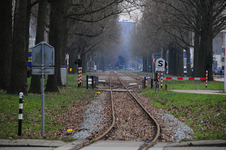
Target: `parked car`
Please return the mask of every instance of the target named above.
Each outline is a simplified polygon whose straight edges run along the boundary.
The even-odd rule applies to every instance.
[[[224,75],[224,71],[223,69],[221,75]]]
[[[218,69],[216,70],[215,71],[215,75],[220,75],[220,70]]]
[[[224,75],[224,70],[218,69],[219,70],[215,70],[215,75]]]

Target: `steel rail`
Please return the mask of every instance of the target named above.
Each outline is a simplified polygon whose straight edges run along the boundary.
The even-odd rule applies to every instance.
[[[110,78],[110,90],[111,96],[112,108],[111,106],[112,112],[112,118],[113,122],[112,120],[112,125],[100,136],[97,138],[96,139],[96,140],[100,140],[101,139],[105,136],[107,135],[107,132],[108,134],[113,127],[114,127],[115,123],[115,116],[114,107],[114,103],[112,94],[111,81],[111,75]]]
[[[92,140],[82,145],[84,146],[88,145],[103,138],[105,137],[103,136],[106,136],[111,130],[115,125],[115,116],[114,107],[114,103],[112,94],[111,79],[111,74],[110,76],[110,93],[111,97],[110,95],[111,99],[111,104],[112,108],[111,106],[112,112],[112,123],[110,127],[101,135],[95,139]]]
[[[112,112],[112,123],[110,127],[101,135],[95,139],[92,140],[82,145],[84,146],[88,145],[103,138],[108,134],[115,125],[115,117],[114,106],[114,102],[112,94],[112,90],[113,92],[111,85],[111,74],[110,77],[110,88],[111,100],[112,108],[111,106]],[[160,133],[160,129],[159,125],[152,115],[148,112],[136,98],[129,90],[121,80],[118,76],[117,77],[121,83],[125,88],[127,91],[135,100],[140,106],[148,115],[155,123],[157,127],[157,131],[155,132],[157,132],[154,139],[153,138],[152,142],[149,143],[146,147],[150,146],[152,143],[156,142],[156,141],[158,138]]]
[[[151,141],[153,142],[150,142],[147,146],[147,147],[151,145],[152,143],[156,142],[156,141],[158,138],[160,134],[160,129],[159,125],[154,117],[148,112],[136,98],[128,89],[118,76],[117,77],[119,80],[121,82],[128,92],[135,100],[140,106],[148,115],[155,123],[157,127],[157,132],[155,138]]]

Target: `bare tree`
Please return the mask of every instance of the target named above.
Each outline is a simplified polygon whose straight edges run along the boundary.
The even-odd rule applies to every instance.
[[[36,35],[36,39],[35,43],[37,44],[43,41],[44,41],[44,35],[46,24],[46,12],[47,4],[47,0],[40,0],[39,2],[38,15],[37,28]],[[40,76],[34,75],[32,75],[30,88],[29,91],[31,93],[41,93],[41,89]]]
[[[0,89],[6,90],[9,86],[10,82],[10,74],[12,57],[12,44],[11,46],[12,40],[12,0],[8,0],[1,4],[0,9],[0,21],[1,19],[0,28],[1,33],[0,36],[0,76],[1,76],[0,81]]]
[[[17,0],[16,3],[15,18],[14,22],[13,37],[13,45],[12,64],[10,80],[10,85],[7,91],[7,93],[16,94],[20,93],[18,92],[23,92],[26,96],[27,94],[27,84],[25,81],[25,79],[27,75],[26,73],[27,69],[27,61],[26,42],[26,24],[27,2],[26,0],[22,1]]]
[[[205,70],[209,70],[209,80],[212,80],[212,59],[213,61],[212,55],[213,39],[225,26],[226,21],[226,17],[222,13],[226,6],[226,2],[223,0],[179,0],[175,1],[169,0],[155,0],[168,9],[160,9],[168,14],[168,19],[164,19],[165,21],[165,25],[171,28],[175,29],[171,31],[177,31],[177,35],[176,35],[168,30],[168,33],[175,37],[182,42],[183,42],[188,46],[193,46],[195,51],[194,68],[194,72],[195,76],[205,76]],[[191,43],[188,43],[183,39],[187,37],[183,33],[184,30],[194,33],[194,45],[191,45]]]

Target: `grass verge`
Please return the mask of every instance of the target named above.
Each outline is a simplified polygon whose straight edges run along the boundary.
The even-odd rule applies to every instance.
[[[0,91],[0,138],[10,139],[15,138],[41,138],[41,122],[42,118],[41,103],[41,94],[30,94],[24,97],[23,113],[22,136],[18,137],[18,125],[19,99],[18,95],[11,95],[7,94],[3,91]],[[93,99],[95,94],[95,90],[82,88],[77,88],[77,78],[76,80],[77,75],[73,75],[69,74],[68,80],[69,78],[68,86],[59,87],[59,93],[45,93],[45,133],[50,132],[48,133],[53,133],[57,130],[62,129],[67,123],[64,118],[65,114],[69,113],[68,107],[72,105],[75,111],[80,112],[79,108],[86,105]],[[49,134],[43,138],[52,139],[59,139],[58,135],[54,136],[50,136],[54,134]],[[30,79],[28,79],[28,84],[30,83]],[[62,115],[63,117],[58,118]]]
[[[216,95],[204,94],[182,93],[178,93],[170,91],[161,90],[159,93],[149,87],[140,91],[152,100],[151,103],[158,108],[162,108],[167,112],[172,114],[180,120],[189,126],[193,129],[195,133],[194,138],[195,140],[208,139],[222,139],[226,140],[226,95]],[[202,124],[201,121],[205,121]],[[183,86],[186,87],[190,85]]]

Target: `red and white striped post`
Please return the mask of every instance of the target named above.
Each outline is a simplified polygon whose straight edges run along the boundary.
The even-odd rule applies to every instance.
[[[161,89],[163,85],[163,71],[161,71]]]
[[[82,67],[78,67],[78,87],[81,87],[82,73]]]
[[[208,77],[208,70],[206,70],[206,87],[207,89]]]
[[[158,72],[158,80],[157,87],[159,87],[160,79],[160,74]]]

